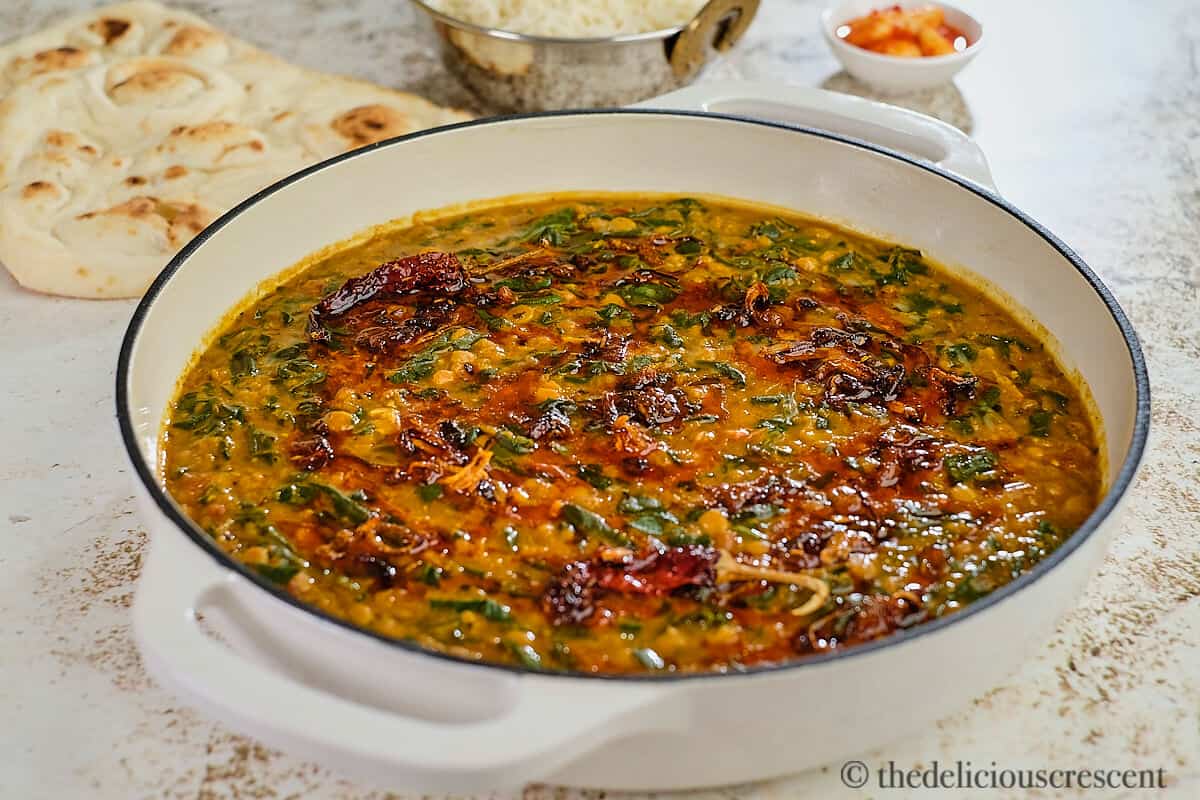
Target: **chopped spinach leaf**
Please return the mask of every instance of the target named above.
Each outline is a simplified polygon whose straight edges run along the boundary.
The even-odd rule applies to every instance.
[[[251,456],[272,464],[278,458],[275,449],[276,436],[252,427],[249,433],[249,451]]]
[[[977,478],[995,469],[998,462],[996,455],[986,449],[973,452],[946,456],[943,461],[944,467],[950,480],[955,483],[963,483]]]
[[[430,598],[429,603],[430,607],[435,608],[451,609],[458,612],[469,611],[480,614],[489,620],[502,622],[511,621],[511,608],[489,598],[467,599],[441,598]]]
[[[746,386],[746,375],[738,369],[725,362],[713,361],[703,361],[699,364],[710,367],[720,375],[732,381],[735,387],[742,388]]]
[[[430,484],[423,484],[417,487],[417,493],[420,499],[427,503],[442,497],[444,490],[441,484],[435,483]]]
[[[277,584],[287,584],[302,568],[299,564],[293,563],[286,563],[277,565],[269,564],[255,564],[251,566],[253,570],[267,579]]]
[[[664,324],[658,327],[655,337],[656,340],[669,347],[675,349],[680,348],[684,346],[684,341],[672,326],[668,324]]]
[[[945,348],[945,352],[951,363],[961,366],[975,360],[977,356],[976,350],[967,342],[950,345]]]
[[[625,545],[629,543],[629,539],[623,534],[613,529],[604,517],[587,509],[573,503],[565,503],[561,511],[563,519],[567,522],[580,534],[587,536],[598,536],[614,544]]]
[[[596,488],[602,490],[609,488],[613,484],[613,479],[605,475],[601,467],[596,464],[576,465],[576,473],[580,478]]]
[[[675,299],[679,295],[679,290],[663,284],[646,282],[648,283],[626,284],[616,288],[616,293],[629,304],[636,307],[657,308]]]
[[[1053,418],[1053,413],[1049,411],[1040,410],[1032,413],[1029,416],[1030,435],[1044,438],[1049,436],[1051,425]]]
[[[522,241],[529,243],[543,243],[555,246],[562,246],[570,236],[578,232],[575,212],[571,207],[566,207],[542,217],[535,221],[520,237]]]

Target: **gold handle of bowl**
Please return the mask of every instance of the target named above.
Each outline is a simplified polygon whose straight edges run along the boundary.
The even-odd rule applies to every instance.
[[[718,51],[726,51],[737,43],[751,23],[759,7],[759,0],[710,0],[683,30],[678,33],[669,55],[671,66],[677,79],[684,81],[694,76],[706,62],[710,45]]]

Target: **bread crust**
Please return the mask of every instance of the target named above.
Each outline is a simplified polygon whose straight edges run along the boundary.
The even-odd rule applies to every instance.
[[[470,118],[465,112],[439,107],[418,96],[296,66],[232,37],[190,13],[139,0],[81,13],[0,49],[0,260],[21,286],[44,293],[85,298],[138,297],[175,253],[209,222],[260,188],[319,160],[396,135]]]

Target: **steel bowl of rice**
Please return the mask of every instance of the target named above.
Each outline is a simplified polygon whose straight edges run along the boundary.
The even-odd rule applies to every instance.
[[[734,46],[750,25],[760,0],[470,0],[411,0],[424,14],[437,38],[447,67],[486,105],[497,111],[533,111],[621,106],[679,88],[693,81],[713,56]]]

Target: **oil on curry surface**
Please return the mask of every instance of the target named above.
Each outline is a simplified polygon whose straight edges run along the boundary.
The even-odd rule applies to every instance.
[[[462,657],[553,670],[612,673],[735,670],[855,645],[951,613],[1018,576],[1058,546],[1094,509],[1101,486],[1096,434],[1082,396],[1043,344],[1002,307],[912,251],[796,216],[727,201],[657,196],[573,196],[515,203],[389,230],[313,264],[233,317],[187,374],[166,426],[165,484],[190,517],[226,551],[304,602],[382,634]]]

